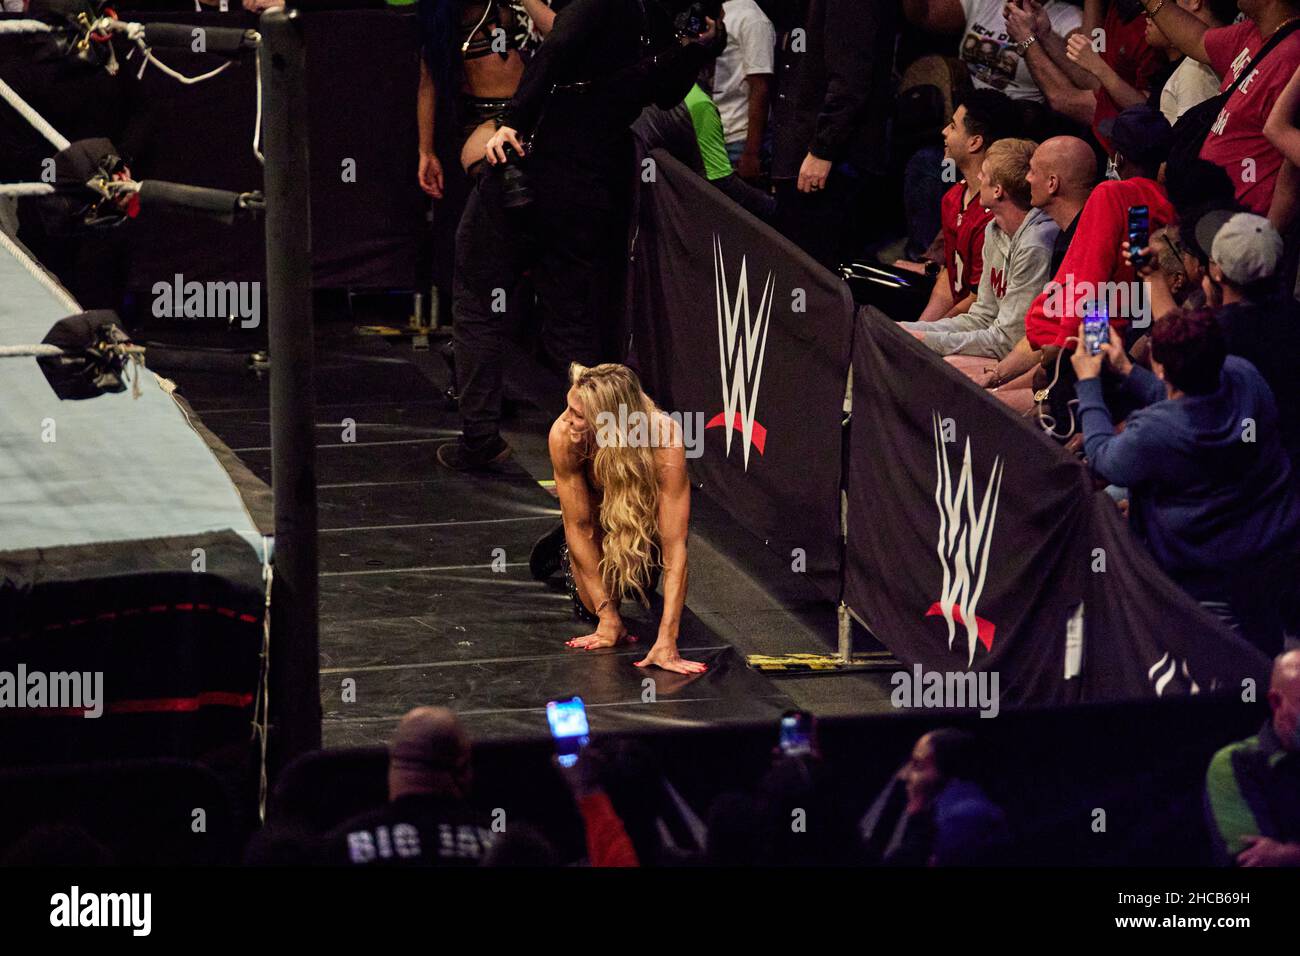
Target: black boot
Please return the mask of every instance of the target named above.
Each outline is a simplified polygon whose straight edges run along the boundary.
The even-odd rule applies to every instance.
[[[562,522],[538,539],[531,551],[529,561],[530,573],[536,581],[546,581],[561,570],[561,550],[566,544],[564,526]]]
[[[445,467],[455,471],[471,471],[490,470],[509,459],[512,451],[508,443],[498,435],[482,445],[467,445],[463,438],[440,446],[437,451],[437,461]]]

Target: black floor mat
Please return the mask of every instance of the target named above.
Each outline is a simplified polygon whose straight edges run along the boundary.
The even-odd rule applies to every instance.
[[[557,587],[531,581],[526,565],[531,544],[560,518],[555,498],[521,467],[511,462],[490,477],[453,474],[435,464],[436,448],[458,434],[458,416],[443,407],[436,384],[401,358],[400,346],[329,331],[318,336],[317,411],[321,594],[321,692],[326,746],[383,743],[405,710],[425,703],[456,708],[476,739],[546,738],[545,702],[576,693],[588,703],[593,732],[659,725],[772,721],[791,703],[769,680],[747,669],[740,654],[687,609],[678,640],[685,656],[708,663],[707,673],[689,677],[634,666],[654,641],[659,608],[626,607],[627,624],[639,642],[592,653],[567,648],[565,641],[590,630],[574,620],[569,600]],[[207,424],[263,481],[269,481],[271,462],[267,378],[225,364],[221,370],[172,369],[180,390]]]

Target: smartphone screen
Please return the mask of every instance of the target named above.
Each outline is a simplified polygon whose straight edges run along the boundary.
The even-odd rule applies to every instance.
[[[582,747],[589,742],[589,727],[584,704],[580,697],[574,696],[567,699],[551,701],[547,703],[547,717],[554,740],[559,761],[563,767],[571,767],[576,763]]]
[[[1147,205],[1128,207],[1128,219],[1127,238],[1129,243],[1130,257],[1135,267],[1140,267],[1146,264],[1145,256],[1140,255],[1138,251],[1147,247],[1150,243],[1150,233],[1149,210]]]
[[[1105,302],[1087,302],[1084,307],[1083,320],[1085,348],[1089,354],[1095,355],[1099,353],[1103,344],[1109,341],[1109,321]]]
[[[812,752],[812,715],[801,711],[789,711],[782,716],[780,724],[779,745],[783,754],[787,756],[802,756]]]

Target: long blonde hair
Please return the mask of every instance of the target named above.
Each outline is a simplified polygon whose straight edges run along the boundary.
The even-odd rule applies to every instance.
[[[652,567],[662,561],[657,537],[659,490],[655,449],[661,425],[661,411],[644,392],[635,373],[624,365],[608,363],[588,368],[575,363],[570,366],[570,383],[577,391],[578,403],[588,424],[594,431],[593,475],[603,494],[598,516],[604,536],[599,572],[612,598],[632,594],[643,604],[647,603],[645,589],[649,586]],[[645,440],[630,441],[629,432],[636,430],[639,420]]]

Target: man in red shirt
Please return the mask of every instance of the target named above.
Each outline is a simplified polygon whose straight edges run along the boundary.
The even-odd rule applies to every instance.
[[[1227,89],[1247,68],[1252,72],[1231,95],[1210,131],[1199,156],[1225,168],[1234,184],[1238,201],[1250,211],[1277,221],[1271,210],[1283,157],[1264,135],[1263,128],[1274,103],[1300,64],[1300,29],[1290,33],[1252,70],[1249,64],[1279,28],[1300,16],[1300,0],[1240,0],[1239,7],[1247,18],[1240,23],[1213,29],[1174,3],[1146,0],[1148,13],[1173,44],[1185,54],[1209,66],[1222,77],[1221,91]]]
[[[1121,245],[1127,239],[1128,211],[1133,206],[1148,206],[1150,233],[1174,221],[1174,211],[1163,186],[1155,178],[1171,147],[1171,128],[1161,113],[1150,106],[1135,106],[1124,111],[1106,128],[1114,150],[1113,158],[1121,179],[1104,181],[1092,191],[1079,217],[1074,236],[1055,277],[1031,305],[1026,317],[1026,342],[1015,350],[1030,355],[1038,352],[1042,368],[1034,388],[1042,388],[1058,376],[1070,378],[1069,362],[1057,362],[1060,349],[1075,337],[1085,302],[1106,301],[1110,324],[1121,332],[1131,320],[1140,328],[1150,323],[1149,295],[1134,270],[1123,258]],[[1008,368],[1007,373],[1018,374],[1025,369]]]
[[[998,91],[980,89],[967,94],[955,109],[950,122],[943,132],[945,143],[945,170],[954,170],[962,177],[944,195],[941,202],[941,224],[946,268],[937,278],[928,303],[918,321],[929,321],[966,312],[975,300],[982,271],[982,252],[985,230],[993,214],[979,204],[979,173],[988,149],[997,139],[1018,135],[1019,113],[1010,98]]]

